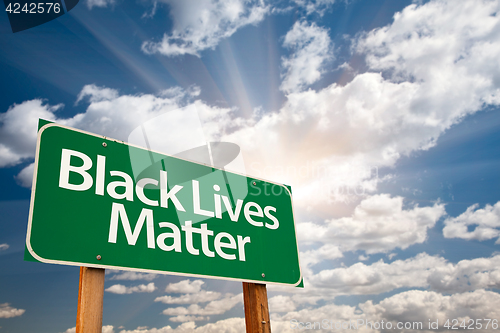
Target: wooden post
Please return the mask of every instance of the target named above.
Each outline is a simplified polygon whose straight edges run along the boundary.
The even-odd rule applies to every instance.
[[[77,312],[76,329],[76,333],[98,333],[102,332],[103,300],[105,273],[105,269],[85,267],[80,267],[80,272],[79,291]]]
[[[261,284],[249,283],[243,282],[244,307],[245,313],[246,333],[270,333],[271,329],[268,306],[266,284]]]

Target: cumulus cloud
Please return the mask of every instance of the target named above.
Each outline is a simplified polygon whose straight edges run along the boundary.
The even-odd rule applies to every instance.
[[[494,2],[464,1],[460,7],[449,1],[433,1],[423,4],[414,4],[397,14],[390,25],[356,37],[353,50],[366,58],[368,72],[356,75],[352,81],[342,86],[333,84],[318,91],[309,90],[289,93],[283,107],[276,112],[257,114],[251,119],[244,120],[230,116],[231,110],[210,107],[199,101],[191,103],[206,111],[211,120],[206,127],[210,135],[239,145],[248,163],[247,172],[256,176],[288,184],[297,189],[294,194],[297,203],[302,207],[323,206],[316,211],[328,211],[328,205],[336,201],[353,201],[375,192],[378,181],[378,168],[394,166],[398,159],[415,151],[432,147],[441,134],[469,114],[479,111],[486,105],[498,105],[500,100],[500,66],[499,62],[500,38],[495,29],[500,19]],[[124,133],[160,113],[180,107],[177,100],[154,95],[120,96],[114,98],[111,91],[101,93],[101,89],[87,88],[84,93],[96,97],[84,113],[67,120],[67,124],[123,140],[128,139]],[[8,112],[2,116],[3,125],[0,129],[0,166],[13,165],[33,156],[35,127],[19,141],[15,128],[4,124],[12,115]],[[24,103],[33,103],[36,109],[55,118],[52,108],[35,99]],[[20,113],[13,112],[18,127],[28,128],[23,119],[33,119],[34,115],[15,116]],[[192,7],[189,2],[174,2],[172,6],[189,6],[201,11],[205,10],[204,2]],[[190,15],[178,15],[183,27],[189,27]],[[220,6],[219,1],[206,6]],[[31,143],[20,147],[21,142]]]
[[[494,292],[482,290],[477,290],[473,292],[464,293],[447,296],[428,291],[411,290],[406,292],[401,293],[388,298],[375,305],[370,301],[359,305],[360,309],[369,317],[381,318],[388,321],[411,322],[421,322],[425,325],[428,324],[429,319],[439,321],[439,331],[450,331],[443,326],[447,320],[458,319],[460,324],[464,319],[467,325],[470,325],[469,319],[485,318],[497,318],[500,314],[500,295]],[[480,332],[495,332],[491,325],[486,330],[486,320]],[[433,332],[438,330],[429,330]]]
[[[238,304],[243,303],[243,298],[242,294],[235,295],[228,293],[221,299],[215,300],[210,302],[204,307],[202,307],[197,304],[193,304],[188,307],[181,307],[169,308],[165,309],[162,313],[166,315],[172,316],[176,316],[175,319],[177,320],[182,318],[178,316],[200,316],[219,315],[224,313],[228,311]]]
[[[33,158],[35,153],[35,146],[37,135],[37,129],[38,119],[41,118],[52,121],[56,119],[55,113],[64,106],[62,104],[51,106],[47,104],[41,99],[33,99],[35,100],[26,101],[20,104],[15,104],[8,109],[7,112],[0,114],[0,167],[4,167],[16,165],[27,159]]]
[[[460,98],[465,103],[462,110],[455,107],[456,111],[466,112],[477,108],[482,102],[491,103],[498,103],[499,92],[495,88],[494,78],[497,74],[498,59],[494,55],[498,51],[500,36],[497,32],[498,20],[496,13],[499,9],[498,1],[466,1],[458,8],[452,0],[436,0],[421,5],[413,4],[407,7],[402,12],[394,14],[394,21],[391,25],[369,32],[358,41],[357,50],[366,54],[368,65],[375,70],[391,71],[392,77],[395,81],[408,81],[421,82],[424,86],[450,82],[441,88],[457,97],[466,89],[471,89],[467,95]],[[445,99],[441,97],[444,104],[448,100],[456,106],[451,95]],[[449,81],[455,78],[460,78],[459,82]],[[455,86],[455,90],[447,89],[451,85]],[[440,118],[440,114],[436,113],[436,119]],[[488,72],[494,68],[495,72]]]
[[[279,112],[263,115],[251,127],[243,128],[227,136],[227,140],[240,144],[243,148],[247,159],[253,161],[250,167],[252,173],[300,187],[300,192],[296,194],[297,202],[313,205],[318,197],[336,201],[349,199],[348,189],[358,198],[375,190],[378,176],[369,170],[391,166],[402,156],[434,146],[440,135],[467,115],[479,111],[486,105],[498,105],[500,100],[499,80],[500,68],[497,55],[500,48],[500,35],[495,31],[500,19],[495,2],[467,1],[461,7],[450,1],[432,1],[424,4],[413,4],[395,16],[393,23],[355,38],[354,52],[366,57],[368,72],[356,75],[352,81],[342,86],[333,84],[319,91],[309,90],[287,94],[287,101]]]
[[[326,299],[340,295],[364,295],[384,293],[403,288],[422,288],[429,289],[442,293],[458,293],[482,289],[498,289],[500,285],[500,255],[489,258],[481,258],[460,261],[454,264],[439,256],[430,256],[424,252],[414,257],[404,260],[398,260],[388,263],[380,260],[371,264],[357,263],[352,266],[321,270],[314,274],[310,272],[306,280],[309,286],[307,293],[301,291],[297,292],[293,296],[294,301],[301,303],[309,301],[308,297],[315,300]]]
[[[369,197],[363,200],[354,210],[352,216],[329,220],[322,224],[310,222],[300,223],[297,227],[299,240],[305,242],[317,242],[335,244],[342,251],[350,251],[363,250],[369,254],[381,252],[387,252],[397,248],[405,249],[411,245],[424,242],[427,237],[427,230],[433,227],[440,217],[445,214],[444,205],[437,203],[428,207],[420,207],[416,205],[408,209],[403,209],[403,197],[391,197],[385,193]],[[331,258],[339,257],[338,253],[334,252]]]
[[[290,296],[278,295],[273,297],[269,298],[269,311],[270,313],[281,312],[288,312],[293,311],[296,309],[296,305],[294,301]]]
[[[293,0],[298,6],[303,7],[308,15],[311,14],[315,13],[321,15],[323,15],[325,11],[326,10],[332,5],[335,3],[335,0]]]
[[[191,293],[197,293],[201,291],[201,287],[205,282],[201,280],[196,280],[192,281],[189,279],[174,283],[172,283],[168,284],[165,290],[166,292],[171,293],[184,293],[188,294]]]
[[[285,36],[283,45],[288,48],[292,49],[292,54],[288,57],[282,58],[282,65],[285,71],[280,89],[287,93],[300,91],[307,86],[319,80],[321,76],[323,67],[328,61],[333,59],[331,48],[331,41],[327,30],[318,26],[314,23],[310,24],[304,21],[297,21],[289,32]]]
[[[86,3],[89,10],[90,10],[94,7],[98,7],[103,8],[108,7],[108,5],[113,5],[115,2],[115,0],[87,0]]]
[[[25,311],[24,309],[17,309],[10,306],[9,303],[2,303],[4,304],[0,304],[0,318],[9,318],[21,316]]]
[[[195,328],[196,326],[194,322],[187,322],[180,325],[176,328],[175,329],[170,326],[166,326],[161,328],[151,328],[151,329],[140,327],[134,330],[123,330],[119,332],[122,333],[177,333],[192,332]]]
[[[242,294],[234,295],[229,293],[224,295],[218,292],[202,290],[201,288],[204,283],[201,279],[192,281],[188,279],[175,283],[171,283],[166,287],[165,291],[169,293],[181,293],[184,295],[176,296],[167,295],[155,298],[155,302],[161,302],[167,304],[192,304],[187,307],[178,307],[165,309],[162,314],[172,316],[169,320],[176,322],[199,321],[208,320],[210,315],[216,315],[225,313],[237,304],[242,302]],[[203,307],[196,303],[208,303]]]
[[[27,166],[21,170],[21,171],[15,178],[18,184],[23,187],[30,188],[32,185],[33,176],[34,168],[34,163],[32,163]]]
[[[126,294],[137,293],[141,293],[145,292],[150,293],[156,290],[156,288],[153,282],[150,283],[146,285],[142,284],[137,286],[127,287],[123,285],[119,284],[114,285],[106,289],[105,290],[105,291],[117,294]]]
[[[169,296],[169,295],[158,297],[155,300],[155,302],[161,302],[167,304],[187,304],[200,303],[212,301],[219,299],[221,297],[221,293],[218,292],[201,290],[201,291],[191,294],[185,294],[178,297]]]
[[[494,292],[482,290],[452,295],[449,296],[430,291],[411,290],[394,295],[384,299],[375,305],[372,300],[353,306],[329,304],[316,308],[308,308],[297,311],[293,311],[283,315],[276,314],[272,316],[271,323],[273,331],[290,333],[298,330],[291,325],[292,320],[304,323],[303,327],[309,321],[313,326],[315,322],[328,326],[328,330],[342,330],[342,322],[348,328],[350,323],[359,325],[356,330],[360,332],[381,332],[380,326],[382,321],[391,323],[392,328],[386,331],[397,332],[408,332],[413,330],[403,329],[406,322],[409,328],[414,324],[415,331],[430,332],[441,332],[450,330],[443,327],[447,319],[458,319],[460,324],[463,320],[482,318],[498,318],[500,301],[500,295]],[[429,320],[434,321],[439,320],[439,329],[429,329]],[[481,332],[495,332],[491,325],[486,329],[484,320]],[[403,330],[396,327],[397,323],[402,323]]]
[[[84,96],[89,99],[90,103],[85,113],[79,114],[72,118],[58,120],[59,123],[64,123],[70,126],[87,130],[110,137],[121,140],[126,141],[130,133],[138,126],[156,117],[177,111],[182,107],[186,107],[192,109],[196,109],[200,116],[206,118],[224,122],[225,121],[219,117],[230,112],[229,109],[212,108],[199,101],[192,102],[188,99],[185,99],[186,95],[184,91],[177,91],[177,94],[159,95],[144,94],[140,95],[123,95],[117,96],[111,93],[102,91],[108,89],[104,87],[92,87],[90,90],[85,87],[81,90],[85,92]],[[149,133],[153,136],[165,136],[165,133]]]
[[[356,37],[353,50],[366,58],[368,72],[356,75],[352,81],[343,86],[333,84],[318,91],[301,91],[288,94],[286,103],[275,113],[255,114],[253,119],[243,120],[230,115],[232,110],[211,107],[198,100],[190,104],[202,110],[209,120],[206,126],[207,136],[239,144],[248,163],[248,174],[289,184],[298,189],[294,194],[298,205],[305,207],[328,205],[335,201],[357,200],[375,191],[379,181],[377,168],[393,166],[401,156],[433,146],[440,135],[467,115],[482,109],[486,105],[498,105],[500,68],[496,50],[500,50],[500,38],[495,29],[500,17],[493,2],[466,1],[459,7],[448,1],[432,1],[424,4],[413,4],[395,16],[393,24]],[[87,86],[82,89],[79,100],[89,99],[90,104],[86,112],[69,119],[57,119],[55,112],[61,105],[51,106],[39,99],[12,106],[0,119],[0,166],[12,166],[33,157],[37,117],[41,117],[122,140],[127,140],[127,136],[136,126],[162,113],[176,109],[182,104],[177,98],[152,95],[120,95],[110,88]],[[212,6],[222,6],[221,12],[234,11],[234,17],[239,17],[241,2],[235,1],[235,9],[220,2],[203,3],[193,6],[188,2],[172,2],[173,12],[179,11],[179,25],[176,31],[196,31],[188,27],[202,14],[191,16],[188,7],[201,12]],[[268,8],[258,2],[253,2],[244,8],[245,14],[251,8]],[[312,29],[313,25],[298,23],[297,27]],[[209,22],[212,14],[206,14]]]
[[[85,112],[78,114],[71,118],[58,117],[57,112],[63,105],[52,106],[39,99],[28,101],[11,106],[8,111],[0,115],[0,167],[8,167],[27,161],[32,161],[35,153],[38,119],[41,118],[127,142],[131,132],[139,126],[154,118],[163,117],[157,129],[162,132],[148,133],[151,139],[162,138],[163,148],[171,150],[166,153],[174,154],[183,149],[178,145],[188,146],[192,148],[199,145],[200,138],[181,126],[175,125],[172,119],[185,120],[186,115],[194,115],[198,124],[203,123],[202,142],[215,141],[220,137],[224,127],[229,125],[231,109],[225,109],[209,106],[200,101],[191,102],[192,96],[196,96],[198,90],[194,87],[185,91],[177,88],[161,92],[157,95],[146,94],[138,95],[119,95],[117,91],[109,88],[92,85],[83,86],[78,98],[79,102],[86,100],[89,104]],[[16,178],[19,184],[27,187],[31,186],[34,165],[30,164],[24,168]],[[166,134],[164,130],[170,126],[171,130]]]
[[[356,306],[339,305],[329,304],[319,307],[302,309],[297,311],[291,311],[284,315],[274,314],[271,315],[271,326],[273,332],[294,332],[298,331],[298,327],[293,327],[292,322],[293,321],[305,323],[303,325],[308,322],[317,322],[321,323],[325,318],[327,321],[332,320],[336,322],[350,321],[351,320],[355,322],[356,320],[366,318],[363,314],[356,310]],[[365,332],[367,331],[360,327],[359,332]],[[341,326],[339,331],[342,331]]]
[[[186,315],[177,315],[179,316],[171,317],[169,320],[173,322],[188,322],[201,321],[205,321],[209,319],[209,317],[198,316]]]
[[[459,238],[469,240],[477,240],[481,241],[499,237],[500,233],[500,202],[497,202],[494,206],[488,205],[481,209],[478,204],[468,207],[466,211],[457,217],[449,217],[444,222],[443,234],[445,238]],[[469,230],[469,226],[474,226],[473,230]],[[496,242],[498,245],[500,238]]]
[[[2,244],[0,244],[0,251],[5,250],[7,250],[10,246],[8,244],[4,243]]]
[[[161,0],[170,7],[170,14],[174,22],[174,27],[170,34],[165,33],[160,42],[148,41],[142,44],[142,50],[148,54],[158,53],[170,56],[189,54],[199,56],[199,52],[206,49],[215,48],[221,40],[231,36],[241,27],[262,21],[269,8],[262,0],[191,0],[187,1]]]
[[[482,289],[491,288],[496,289],[500,288],[500,269],[498,268],[500,263],[500,256],[497,255],[490,258],[479,258],[471,260],[463,260],[455,264],[448,263],[431,270],[431,274],[428,276],[427,280],[430,288],[443,293],[451,293],[469,291],[476,289]]]
[[[111,280],[143,280],[150,281],[154,279],[159,275],[155,274],[147,273],[142,273],[130,271],[126,271],[113,275],[108,279]]]
[[[428,255],[424,253],[412,258],[405,260],[398,260],[391,263],[386,263],[382,260],[369,265],[362,263],[357,263],[349,267],[342,267],[333,269],[323,270],[309,277],[307,280],[312,286],[325,290],[329,290],[329,294],[341,295],[358,294],[377,294],[405,287],[427,287],[429,284],[427,279],[436,266],[444,265],[446,261],[445,259]]]
[[[83,88],[78,95],[75,104],[77,104],[85,98],[87,97],[90,102],[93,103],[104,101],[109,101],[115,99],[119,96],[117,90],[109,88],[103,87],[99,87],[93,84],[91,84],[83,87]]]
[[[102,333],[115,333],[115,331],[113,325],[106,325],[102,327]],[[69,328],[63,333],[75,333],[76,331],[76,327],[72,327],[74,328]]]
[[[119,97],[112,102],[108,100],[99,100],[99,88],[94,86],[90,89],[86,85],[82,90],[89,94],[96,94],[96,98],[90,96],[90,100],[98,100],[90,104],[86,112],[69,119],[59,118],[55,114],[63,105],[50,106],[39,99],[24,102],[20,104],[15,104],[9,108],[7,112],[0,115],[1,126],[0,131],[0,167],[3,167],[17,164],[26,159],[34,158],[38,122],[39,118],[84,129],[93,128],[93,132],[100,134],[110,131],[105,135],[115,134],[117,139],[126,139],[131,130],[136,127],[137,121],[146,120],[157,114],[171,110],[178,107],[172,100],[159,98],[149,95]],[[123,120],[118,117],[119,108],[121,108]]]
[[[104,325],[106,326],[102,326],[102,333],[115,333],[114,328],[112,325]],[[76,331],[76,327],[72,327],[74,328],[67,329],[64,333],[75,333]]]
[[[245,331],[245,323],[244,318],[229,318],[227,319],[221,320],[214,323],[210,323],[203,326],[197,327],[194,322],[186,322],[180,325],[174,329],[170,326],[166,326],[162,328],[141,329],[137,328],[136,330],[123,330],[119,333],[192,333],[190,332],[199,333],[239,333]]]
[[[300,257],[300,262],[302,271],[304,275],[308,275],[312,274],[311,267],[325,260],[331,260],[341,258],[343,257],[342,251],[340,249],[337,245],[329,244],[328,243],[316,249],[302,251],[299,253]],[[301,224],[297,224],[300,226]]]

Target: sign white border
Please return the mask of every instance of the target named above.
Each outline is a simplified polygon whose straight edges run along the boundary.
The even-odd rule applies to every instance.
[[[115,269],[139,272],[194,277],[217,279],[235,281],[263,284],[270,284],[288,286],[297,286],[301,283],[303,279],[298,248],[297,234],[295,226],[295,220],[293,210],[293,201],[291,193],[285,185],[246,175],[231,171],[231,173],[281,186],[289,193],[292,207],[292,215],[294,227],[296,242],[297,255],[299,267],[299,280],[294,284],[283,283],[261,280],[253,280],[225,277],[198,274],[174,272],[134,268],[84,263],[47,259],[43,258],[36,254],[31,246],[30,241],[34,203],[36,188],[36,184],[41,136],[45,130],[51,127],[58,127],[88,135],[100,138],[104,140],[113,141],[148,151],[154,152],[166,156],[187,161],[193,163],[206,166],[223,171],[225,170],[201,163],[155,151],[139,146],[81,130],[62,125],[55,123],[49,123],[44,125],[39,129],[37,137],[36,153],[35,157],[33,178],[31,192],[30,207],[26,240],[26,245],[29,252],[35,259],[43,263],[99,268],[108,269]]]

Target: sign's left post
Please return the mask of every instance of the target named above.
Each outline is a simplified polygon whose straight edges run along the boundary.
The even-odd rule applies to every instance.
[[[103,303],[105,273],[105,269],[86,267],[81,266],[80,271],[79,292],[76,325],[76,333],[96,333],[102,331]]]

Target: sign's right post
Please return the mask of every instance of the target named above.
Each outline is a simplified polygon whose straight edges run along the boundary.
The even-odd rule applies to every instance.
[[[246,331],[248,333],[270,333],[271,329],[268,306],[267,292],[265,284],[260,284],[243,282],[243,291],[245,315]]]

